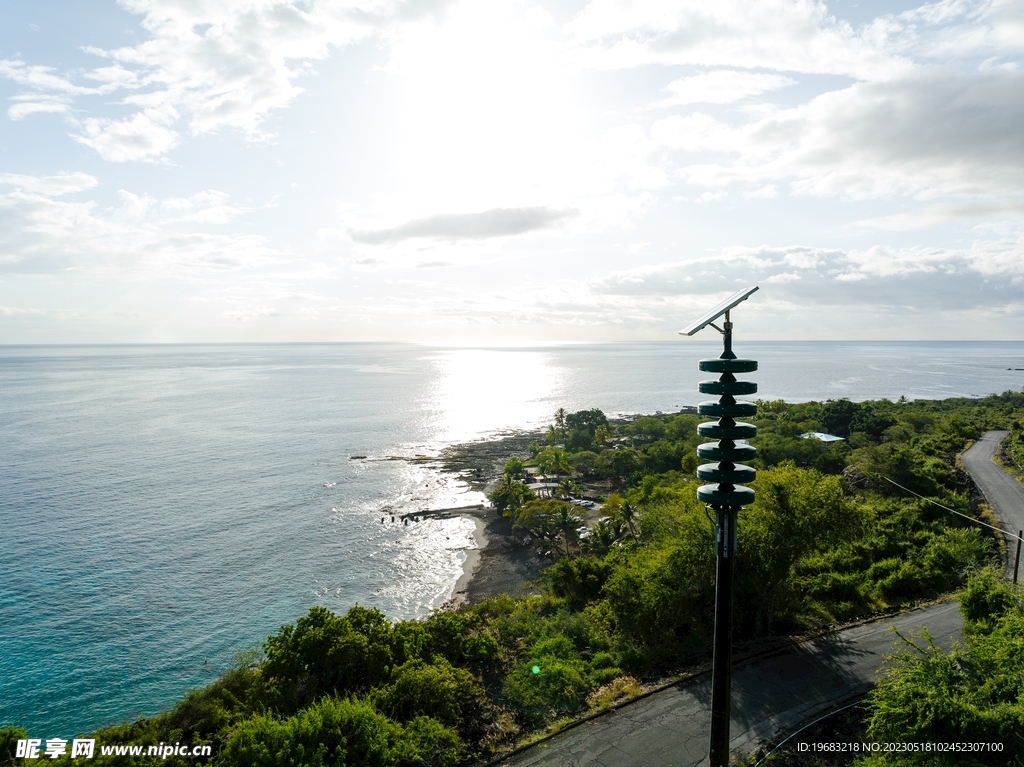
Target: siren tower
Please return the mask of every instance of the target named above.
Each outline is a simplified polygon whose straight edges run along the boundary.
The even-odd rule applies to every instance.
[[[738,401],[735,397],[757,393],[757,383],[738,380],[735,375],[757,371],[758,365],[756,360],[738,358],[732,349],[732,329],[730,311],[759,289],[754,286],[734,294],[679,333],[690,336],[709,325],[722,334],[724,348],[720,357],[700,360],[698,366],[701,371],[720,374],[717,380],[702,381],[697,385],[700,393],[719,396],[718,400],[700,402],[698,414],[719,418],[697,426],[700,436],[717,440],[698,446],[698,457],[715,462],[700,465],[697,471],[698,479],[710,482],[697,489],[698,498],[715,512],[715,541],[717,561],[715,627],[713,655],[712,714],[709,754],[711,767],[726,767],[729,763],[729,743],[734,564],[736,551],[736,525],[739,509],[754,502],[755,492],[744,485],[755,478],[756,470],[741,463],[755,458],[756,449],[745,441],[756,434],[756,426],[736,419],[756,414],[756,404]],[[724,319],[721,329],[713,322],[723,315]]]

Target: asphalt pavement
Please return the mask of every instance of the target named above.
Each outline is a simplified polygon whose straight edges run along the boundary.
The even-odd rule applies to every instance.
[[[992,461],[1000,442],[1009,433],[1005,431],[989,431],[978,440],[961,458],[963,464],[972,477],[999,519],[1003,529],[1015,533],[1024,529],[1024,487],[1014,478]],[[1007,576],[1012,579],[1016,546],[1016,535],[1007,537],[1008,554],[1006,565]],[[1024,579],[1024,563],[1018,576]]]
[[[865,694],[873,685],[887,655],[894,653],[898,638],[891,628],[895,626],[903,633],[919,634],[926,626],[939,646],[948,649],[963,624],[956,602],[947,602],[850,628],[802,644],[771,656],[737,664],[732,677],[731,752],[745,756],[754,752],[761,743],[843,703]],[[705,674],[585,723],[501,762],[512,767],[540,766],[579,767],[689,767],[708,764],[707,752],[710,727],[710,674]]]

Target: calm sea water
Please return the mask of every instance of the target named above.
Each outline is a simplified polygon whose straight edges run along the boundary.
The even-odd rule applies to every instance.
[[[356,603],[375,606],[396,618],[423,616],[450,596],[472,537],[468,520],[435,520],[408,527],[381,523],[382,508],[399,512],[477,502],[481,497],[430,467],[388,458],[434,453],[446,445],[484,437],[501,430],[545,425],[556,408],[600,407],[610,414],[668,411],[698,401],[696,359],[718,354],[716,343],[685,341],[662,344],[592,345],[527,348],[445,348],[379,344],[188,346],[0,347],[0,722],[26,725],[34,737],[66,737],[166,708],[189,687],[209,682],[242,652],[319,603],[341,612]],[[760,397],[789,399],[978,396],[1024,386],[1024,354],[1024,342],[1007,343],[739,343],[738,352],[760,360]]]

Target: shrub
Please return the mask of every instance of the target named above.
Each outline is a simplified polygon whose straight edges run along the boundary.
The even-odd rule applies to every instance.
[[[398,751],[401,764],[418,765],[422,767],[453,767],[460,761],[465,745],[452,728],[446,727],[435,719],[427,716],[419,716],[410,721],[404,728],[404,738],[400,741]]]
[[[1024,615],[1012,592],[991,569],[977,573],[969,581],[960,603],[971,630],[965,633],[965,643],[945,653],[937,648],[926,633],[924,649],[909,643],[870,696],[871,707],[868,734],[877,742],[1001,742],[1004,748],[1001,752],[880,754],[862,762],[865,767],[912,766],[1021,765],[1024,752]]]
[[[453,665],[459,666],[464,665],[480,671],[490,668],[497,660],[499,649],[495,638],[483,628],[481,621],[477,614],[440,611],[435,613],[421,625],[426,638],[420,650],[425,657],[440,655]]]
[[[600,596],[601,591],[612,570],[611,563],[595,557],[581,557],[574,559],[564,558],[545,570],[542,576],[543,585],[551,593],[566,600],[575,607],[581,607]]]
[[[548,654],[538,654],[516,667],[506,679],[504,692],[515,711],[529,724],[537,727],[555,716],[580,709],[594,686],[587,673],[586,664],[578,658],[564,658]]]
[[[381,683],[387,678],[394,660],[392,653],[393,625],[379,610],[354,607],[344,616],[338,616],[326,608],[317,606],[313,608],[293,626],[285,626],[275,635],[268,638],[264,646],[266,657],[261,676],[261,684],[264,701],[280,713],[289,713],[325,695],[348,693]]]
[[[380,711],[399,722],[408,722],[420,716],[432,716],[447,726],[458,727],[465,712],[476,709],[481,691],[471,675],[463,669],[454,668],[442,659],[431,665],[421,660],[412,660],[394,670],[390,684],[374,691],[372,698]]]
[[[402,737],[402,729],[365,702],[325,698],[290,718],[280,720],[268,715],[259,715],[243,722],[225,746],[222,761],[240,767],[330,767],[343,764],[349,767],[390,767],[399,763],[394,743]]]
[[[969,632],[979,632],[990,633],[993,625],[1018,603],[1018,598],[1013,589],[1005,580],[1000,572],[993,568],[981,569],[971,577],[960,596],[961,612],[966,622],[965,629]]]
[[[642,689],[638,680],[631,676],[620,676],[591,693],[587,700],[588,708],[593,709],[600,709],[607,708],[620,700],[638,696]]]
[[[0,729],[0,765],[15,765],[15,758],[17,741],[28,737],[26,730],[18,727],[5,727]]]

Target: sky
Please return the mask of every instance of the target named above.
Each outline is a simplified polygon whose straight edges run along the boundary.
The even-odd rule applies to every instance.
[[[291,341],[395,341],[457,343],[521,343],[674,340],[678,330],[719,300],[750,284],[761,288],[733,314],[738,340],[900,340],[1024,339],[1024,5],[1017,0],[944,0],[938,3],[752,0],[118,0],[6,1],[0,13],[0,344]]]

